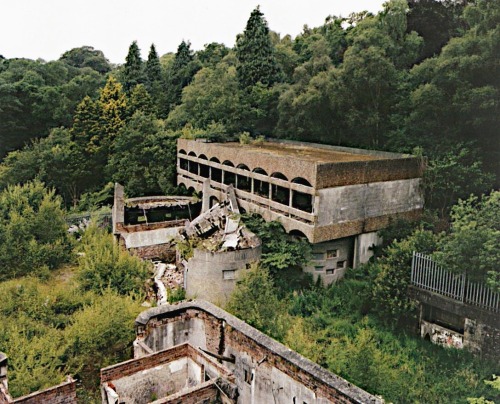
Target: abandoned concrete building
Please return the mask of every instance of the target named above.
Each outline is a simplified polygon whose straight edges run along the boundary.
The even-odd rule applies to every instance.
[[[289,234],[305,237],[313,244],[313,261],[305,270],[316,276],[321,275],[326,284],[343,276],[347,267],[354,267],[368,260],[371,255],[370,247],[378,242],[377,231],[385,227],[392,218],[416,219],[423,209],[423,197],[420,184],[424,166],[421,159],[410,155],[286,141],[265,142],[261,144],[213,143],[202,140],[179,139],[177,146],[177,183],[187,188],[203,193],[203,210],[221,200],[230,184],[234,186],[238,204],[243,211],[259,213],[265,220],[279,220]]]
[[[429,257],[418,253],[414,253],[411,272],[411,285],[409,289],[409,295],[417,304],[419,309],[418,324],[421,337],[439,345],[460,349],[464,348],[479,356],[492,360],[500,360],[500,293],[496,293],[482,284],[470,281],[465,274],[454,274],[440,267]]]
[[[134,359],[101,369],[101,390],[103,403],[213,403],[296,403],[305,404],[348,403],[382,403],[381,399],[370,394],[329,372],[221,309],[205,301],[193,301],[172,305],[152,308],[140,314],[136,320],[137,337],[134,343]]]

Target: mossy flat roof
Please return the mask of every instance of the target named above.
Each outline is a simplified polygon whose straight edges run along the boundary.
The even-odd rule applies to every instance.
[[[255,143],[243,144],[235,142],[219,143],[213,143],[218,147],[230,149],[240,152],[264,154],[277,157],[286,157],[304,161],[319,163],[337,163],[367,161],[394,159],[413,157],[408,155],[380,151],[360,149],[308,143],[288,141],[267,141],[262,143]]]

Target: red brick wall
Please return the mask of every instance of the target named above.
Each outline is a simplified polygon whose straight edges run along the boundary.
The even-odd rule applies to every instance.
[[[76,382],[72,380],[71,381],[63,383],[57,386],[52,387],[48,389],[15,399],[12,403],[35,404],[69,404],[77,402],[76,393]]]

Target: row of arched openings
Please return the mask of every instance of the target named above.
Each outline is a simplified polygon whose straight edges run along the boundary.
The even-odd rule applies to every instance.
[[[186,156],[196,157],[201,160],[206,160],[207,164],[199,163],[183,157],[179,157],[179,164],[181,169],[204,178],[209,178],[215,182],[227,185],[232,184],[237,189],[255,194],[263,198],[269,199],[275,202],[307,212],[312,213],[313,207],[313,198],[311,194],[289,189],[289,187],[273,184],[267,181],[254,178],[210,165],[209,162],[220,164],[225,166],[247,171],[293,183],[311,187],[310,182],[301,177],[295,177],[290,182],[285,175],[279,172],[274,172],[269,175],[264,169],[257,167],[252,170],[244,164],[240,164],[236,166],[230,161],[226,160],[221,163],[220,160],[215,157],[208,159],[203,153],[198,156],[192,151]],[[185,151],[181,149],[179,155],[186,155]]]

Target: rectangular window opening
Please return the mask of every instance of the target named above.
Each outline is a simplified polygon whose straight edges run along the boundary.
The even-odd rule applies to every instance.
[[[332,250],[328,250],[327,253],[327,259],[333,258],[337,258],[338,257],[338,253],[339,253],[338,249],[334,249]]]
[[[228,280],[235,279],[235,274],[236,270],[223,270],[223,278],[224,280]]]

